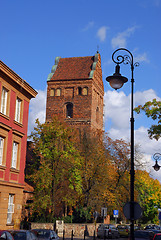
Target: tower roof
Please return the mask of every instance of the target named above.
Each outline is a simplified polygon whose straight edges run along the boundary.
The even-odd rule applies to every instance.
[[[51,72],[48,76],[48,81],[57,80],[63,80],[86,79],[91,78],[93,77],[93,73],[95,69],[97,61],[98,61],[98,54],[95,54],[95,56],[80,57],[76,57],[66,58],[56,57],[55,61],[55,65],[53,65]]]

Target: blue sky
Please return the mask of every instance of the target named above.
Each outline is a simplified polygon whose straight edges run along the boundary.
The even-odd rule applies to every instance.
[[[39,92],[37,98],[31,101],[30,107],[29,126],[29,132],[33,129],[34,121],[36,117],[43,121],[45,116],[46,81],[54,62],[56,56],[67,57],[90,56],[95,54],[98,48],[101,55],[104,86],[105,90],[105,128],[113,138],[120,138],[129,139],[129,134],[130,90],[130,81],[118,92],[112,90],[105,80],[107,76],[113,74],[114,70],[114,64],[111,58],[113,51],[120,47],[124,47],[131,51],[134,56],[134,60],[139,62],[140,66],[134,70],[135,86],[135,105],[141,104],[156,97],[157,99],[161,100],[161,79],[160,75],[161,55],[161,29],[160,25],[161,21],[161,0],[102,0],[98,1],[94,0],[61,0],[57,1],[53,0],[0,0],[0,7],[1,11],[0,18],[1,25],[0,36],[0,50],[1,60],[30,84],[34,88]],[[141,115],[135,115],[135,142],[140,144],[140,150],[143,154],[146,161],[149,161],[149,170],[153,176],[161,180],[160,176],[153,172],[151,168],[152,162],[151,156],[157,151],[161,152],[161,141],[156,142],[148,139],[147,130],[151,123],[143,114]],[[130,79],[130,66],[121,66],[121,73]]]

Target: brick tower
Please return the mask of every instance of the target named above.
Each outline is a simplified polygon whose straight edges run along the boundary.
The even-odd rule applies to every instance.
[[[66,58],[56,57],[55,61],[55,65],[53,65],[51,72],[48,76],[47,83],[47,96],[46,117],[46,121],[50,121],[53,116],[58,116],[66,122],[71,126],[75,128],[81,129],[96,130],[103,130],[103,104],[104,88],[102,79],[101,58],[99,53],[95,54],[95,56]]]

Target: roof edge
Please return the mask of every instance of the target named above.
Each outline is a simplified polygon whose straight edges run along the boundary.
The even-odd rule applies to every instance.
[[[48,74],[47,81],[50,81],[56,70],[60,59],[62,57],[56,57],[55,60],[55,64],[52,66],[51,73]]]
[[[96,69],[97,61],[98,63],[99,53],[96,53],[94,56],[94,61],[92,65],[92,70],[90,71],[89,78],[93,78],[94,77],[94,73]]]
[[[0,59],[0,70],[1,70],[14,81],[19,85],[26,91],[31,95],[31,98],[35,98],[37,94],[38,94],[36,90],[35,90],[23,79],[16,73],[10,68],[2,61]]]

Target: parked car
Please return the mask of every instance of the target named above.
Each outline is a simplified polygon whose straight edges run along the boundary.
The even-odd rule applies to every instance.
[[[114,225],[110,224],[101,224],[98,226],[97,233],[97,237],[100,238],[119,238],[120,235],[118,230]]]
[[[152,225],[148,225],[144,228],[147,230],[152,229],[161,230],[161,227],[157,225],[153,224]]]
[[[118,224],[117,228],[121,237],[125,237],[129,236],[130,230],[130,226],[128,225],[121,225],[123,224],[119,225]]]
[[[42,240],[40,239],[46,240],[50,240],[54,239],[59,240],[59,238],[55,231],[48,229],[32,229],[32,232],[33,230],[36,234],[38,238],[38,239]]]
[[[0,239],[3,240],[3,239],[8,240],[14,240],[13,236],[6,230],[0,230]]]
[[[161,233],[156,233],[153,238],[153,240],[161,240]]]
[[[134,232],[134,236],[135,240],[144,240],[144,239],[148,240],[152,240],[154,236],[154,233],[152,231],[142,230],[138,230]]]
[[[10,232],[12,235],[14,239],[15,240],[38,240],[38,239],[35,233],[29,230],[10,230]]]
[[[153,229],[149,229],[146,231],[152,231],[154,234],[161,233],[161,230]]]
[[[144,228],[148,231],[152,231],[155,235],[157,233],[161,233],[161,231],[160,226],[156,225],[149,225]]]

